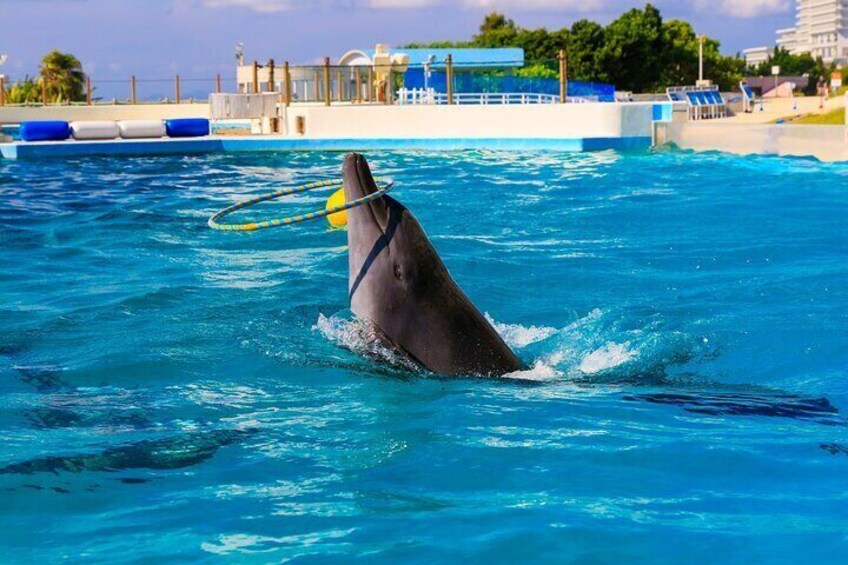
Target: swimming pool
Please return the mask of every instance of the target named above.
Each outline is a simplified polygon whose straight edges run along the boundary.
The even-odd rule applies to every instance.
[[[278,562],[284,559],[378,562],[443,560],[514,561],[531,556],[548,561],[736,561],[837,562],[846,550],[848,475],[846,344],[848,340],[848,166],[809,160],[680,153],[369,152],[373,171],[396,178],[395,195],[417,215],[455,278],[530,368],[516,378],[495,380],[443,378],[412,372],[364,357],[346,306],[346,236],[317,223],[247,235],[213,233],[205,219],[236,196],[257,195],[280,185],[337,176],[343,154],[319,152],[235,154],[114,160],[98,158],[30,162],[0,160],[3,244],[0,254],[0,488],[3,492],[0,544],[9,560],[133,560]],[[322,205],[322,196],[305,196],[285,212]]]

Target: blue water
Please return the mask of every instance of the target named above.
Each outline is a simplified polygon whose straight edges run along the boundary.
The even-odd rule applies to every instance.
[[[15,141],[20,140],[20,125],[0,125],[0,142],[4,141],[3,137],[4,138],[8,138],[8,140]]]
[[[0,545],[4,561],[73,562],[425,562],[461,559],[472,562],[561,561],[591,562],[841,562],[848,547],[848,352],[848,167],[805,160],[677,153],[473,153],[375,153],[368,155],[375,173],[396,177],[395,196],[415,212],[458,282],[526,362],[528,371],[500,379],[444,378],[399,368],[392,355],[360,342],[346,303],[346,235],[316,223],[246,235],[213,232],[204,225],[209,214],[238,198],[301,181],[338,176],[343,155],[335,153],[236,154],[190,157],[0,162],[0,442]],[[259,213],[286,214],[323,205],[323,194],[262,208]]]

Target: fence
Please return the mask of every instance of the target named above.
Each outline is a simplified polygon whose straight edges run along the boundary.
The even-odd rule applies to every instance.
[[[149,104],[207,102],[210,93],[221,92],[234,86],[232,81],[224,81],[220,75],[210,78],[186,78],[176,74],[173,78],[151,79],[144,79],[133,76],[126,79],[96,79],[86,75],[82,93],[82,99],[71,101],[58,94],[50,82],[37,81],[28,91],[25,100],[12,102],[7,91],[15,82],[0,78],[0,105],[42,106],[53,105],[96,105]],[[16,83],[25,84],[28,78]]]
[[[322,103],[329,104],[335,102],[362,103],[393,103],[397,89],[402,86],[402,77],[396,68],[367,66],[331,65],[326,57],[323,65],[303,66],[276,65],[273,60],[264,65],[259,65],[256,61],[251,65],[240,67],[237,72],[237,93],[256,93],[279,92],[284,103]]]
[[[479,92],[475,93],[453,93],[453,103],[459,105],[467,104],[480,105],[536,104],[551,104],[558,103],[559,99],[554,95],[538,93],[522,93]],[[448,94],[437,92],[433,89],[408,89],[404,87],[397,92],[397,104],[402,105],[435,104],[448,104]],[[584,98],[568,98],[568,102],[576,103],[587,102]]]
[[[276,65],[272,59],[262,66],[257,61],[237,68],[234,92],[255,93],[279,92],[281,104],[304,103],[399,104],[514,104],[599,101],[612,103],[616,97],[613,85],[567,80],[567,63],[564,51],[555,59],[530,62],[526,65],[544,76],[526,76],[496,65],[472,68],[454,65],[450,53],[442,62],[401,68],[396,65],[331,65],[328,57],[322,65],[300,66]],[[38,83],[41,92],[32,93],[22,104],[31,105],[70,104],[125,104],[207,102],[210,93],[227,92],[234,83],[224,81],[220,75],[212,78],[186,78],[178,75],[168,79],[144,79],[133,76],[126,79],[108,80],[86,77],[83,101],[70,102],[52,94],[53,89],[49,83]],[[11,102],[4,95],[6,90],[0,82],[0,105]]]
[[[615,89],[613,85],[589,82],[568,81],[565,54],[561,52],[558,58],[527,63],[546,77],[516,75],[511,69],[500,68],[496,65],[472,68],[454,65],[449,54],[443,62],[435,62],[425,68],[420,65],[401,69],[396,65],[331,65],[327,57],[323,65],[303,66],[278,65],[272,60],[261,66],[256,60],[250,65],[239,67],[237,75],[237,91],[241,93],[280,92],[284,103],[322,103],[328,105],[333,103],[422,104],[513,104],[598,101],[615,102]]]

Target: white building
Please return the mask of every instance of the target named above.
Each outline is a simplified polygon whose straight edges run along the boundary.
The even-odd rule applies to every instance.
[[[796,27],[777,30],[777,45],[786,49],[794,54],[810,53],[814,58],[821,57],[826,63],[835,62],[840,64],[848,62],[848,0],[797,0],[796,13]]]
[[[767,47],[755,47],[743,50],[743,53],[747,66],[751,67],[755,67],[764,62],[772,55],[774,49]]]
[[[792,53],[798,53],[797,49],[799,45],[797,30],[795,27],[790,28],[778,29],[776,32],[777,37],[776,41],[776,45]]]

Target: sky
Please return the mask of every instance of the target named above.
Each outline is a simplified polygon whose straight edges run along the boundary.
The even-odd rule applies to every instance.
[[[378,42],[397,45],[412,41],[451,40],[470,39],[487,12],[498,9],[524,27],[558,29],[584,17],[606,24],[631,7],[643,7],[645,2],[625,0],[0,0],[0,54],[8,54],[8,61],[0,71],[15,80],[37,72],[40,57],[54,48],[73,53],[83,62],[84,70],[97,81],[125,81],[131,74],[147,80],[170,80],[176,73],[185,79],[210,79],[220,72],[228,82],[234,75],[235,43],[244,42],[246,59],[286,61],[303,64],[317,62],[325,55],[335,59],[351,48],[370,48]],[[776,29],[793,25],[794,2],[790,0],[655,0],[665,19],[680,18],[692,22],[696,30],[722,41],[722,51],[731,54],[750,46],[773,45]]]

